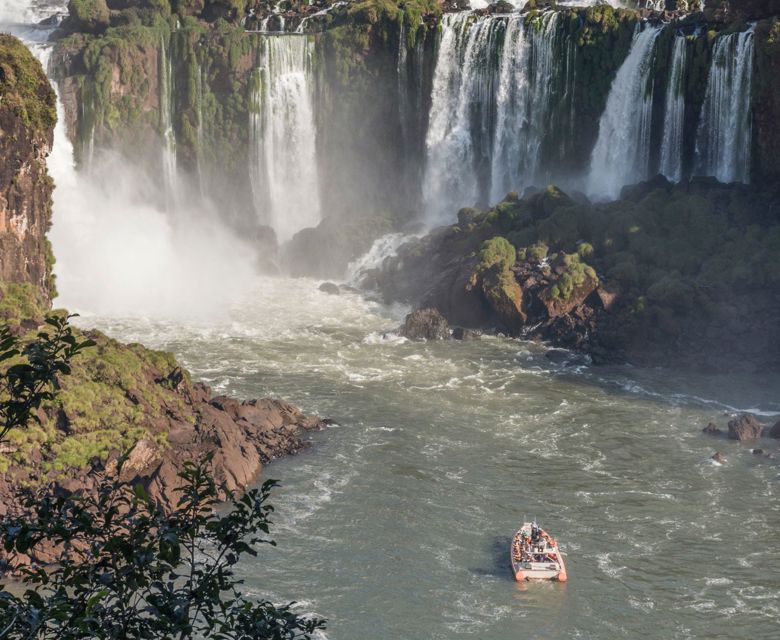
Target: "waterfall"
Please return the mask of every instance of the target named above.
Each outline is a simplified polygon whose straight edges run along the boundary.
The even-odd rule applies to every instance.
[[[588,181],[588,191],[595,196],[614,198],[618,196],[622,187],[647,178],[649,169],[651,121],[652,111],[652,63],[656,39],[662,29],[648,25],[643,29],[638,23],[628,56],[618,70],[609,94],[605,110],[600,119],[598,138],[591,157],[591,166]]]
[[[754,37],[752,28],[744,32],[718,36],[714,42],[712,58],[696,141],[695,158],[695,174],[714,176],[722,182],[748,182],[750,169],[751,119],[751,91],[753,67],[753,45]]]
[[[159,84],[160,129],[162,136],[162,166],[166,198],[169,208],[176,204],[178,196],[176,146],[176,140],[172,122],[173,98],[173,82],[172,65],[164,39],[160,45]]]
[[[407,32],[403,14],[399,19],[400,25],[399,32],[397,66],[396,72],[399,101],[399,118],[401,130],[403,149],[408,149],[409,134],[408,129],[409,82],[408,63],[407,40]]]
[[[684,95],[686,57],[686,38],[682,36],[675,36],[673,45],[669,78],[667,86],[664,113],[664,124],[659,171],[670,180],[679,181],[682,176],[682,158],[685,102]]]
[[[203,94],[204,76],[205,72],[201,65],[198,69],[196,78],[197,104],[197,120],[196,139],[197,149],[196,156],[198,180],[199,190],[201,198],[205,198],[207,193],[204,170],[204,137]]]
[[[556,69],[555,50],[554,46],[559,14],[554,11],[542,15],[540,25],[526,25],[524,16],[512,16],[509,20],[504,39],[503,51],[499,66],[499,78],[496,99],[497,106],[496,125],[492,158],[491,201],[498,201],[509,191],[533,184],[539,171],[542,145],[545,135],[550,131],[551,97]]]
[[[251,118],[250,125],[254,153],[251,175],[256,211],[260,220],[274,229],[280,243],[287,241],[300,230],[317,225],[321,218],[318,173],[316,159],[316,133],[314,115],[314,83],[312,71],[314,44],[310,37],[288,35],[264,37],[264,64],[256,70],[251,100]]]
[[[480,16],[469,12],[444,15],[434,76],[430,119],[426,142],[426,162],[423,195],[429,222],[438,223],[451,218],[459,207],[499,200],[509,191],[523,189],[546,177],[551,152],[563,156],[563,151],[550,143],[557,139],[564,141],[571,126],[574,46],[560,39],[560,13],[551,11],[532,18],[524,14]]]
[[[453,216],[458,207],[476,204],[480,196],[477,175],[479,156],[489,155],[489,106],[492,102],[494,72],[491,67],[491,55],[496,49],[497,31],[504,28],[504,21],[488,17],[476,17],[468,12],[444,15],[442,22],[442,33],[434,76],[430,120],[426,140],[426,163],[423,194],[427,217],[431,223],[442,222]]]

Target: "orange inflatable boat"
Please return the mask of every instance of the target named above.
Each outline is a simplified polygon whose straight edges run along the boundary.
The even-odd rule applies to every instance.
[[[516,581],[541,579],[565,582],[568,578],[562,553],[559,548],[557,542],[545,531],[534,522],[525,522],[513,537],[510,552],[511,564]]]

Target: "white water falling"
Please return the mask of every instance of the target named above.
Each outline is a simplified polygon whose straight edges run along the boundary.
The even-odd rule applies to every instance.
[[[173,83],[172,64],[163,38],[160,46],[159,85],[160,126],[162,138],[162,166],[166,198],[169,208],[175,205],[178,198],[178,191],[176,145],[175,133],[172,124],[173,94]]]
[[[252,100],[251,129],[254,153],[251,175],[256,211],[260,220],[275,230],[279,243],[287,242],[299,230],[317,225],[321,218],[318,172],[316,158],[316,132],[314,116],[314,85],[312,71],[314,42],[308,37],[290,35],[264,37],[264,65],[258,69]]]
[[[591,166],[588,181],[588,191],[593,196],[611,198],[618,197],[622,187],[647,178],[649,169],[652,104],[652,86],[650,82],[655,41],[662,28],[637,25],[628,56],[619,69],[613,82],[604,112],[600,118],[598,138],[591,157]]]
[[[475,17],[469,12],[444,15],[442,22],[442,33],[434,76],[430,120],[426,140],[426,164],[423,192],[427,220],[432,224],[444,222],[453,217],[459,207],[474,205],[479,197],[476,173],[474,139],[482,132],[487,139],[489,132],[473,130],[487,128],[487,109],[483,107],[492,101],[492,73],[489,67],[490,54],[496,51],[494,40],[499,22],[490,17]]]
[[[348,264],[345,282],[355,286],[360,286],[361,281],[366,274],[372,270],[381,268],[387,258],[394,256],[402,245],[418,237],[417,235],[398,232],[384,235],[375,240],[368,252]]]
[[[750,149],[752,130],[750,109],[753,66],[753,46],[754,36],[752,28],[747,31],[718,37],[714,43],[712,60],[697,135],[695,169],[697,175],[714,176],[722,182],[748,182],[750,175]]]
[[[661,150],[659,171],[670,180],[677,182],[682,178],[682,157],[685,102],[684,95],[686,59],[686,37],[677,35],[674,40],[664,112],[664,126]]]
[[[132,166],[125,158],[106,150],[95,150],[96,161],[89,171],[77,171],[72,144],[66,132],[66,120],[57,85],[50,77],[57,96],[57,120],[52,151],[47,160],[48,171],[54,183],[51,230],[48,234],[56,260],[54,268],[59,295],[54,305],[83,313],[109,313],[122,316],[141,315],[152,317],[205,318],[222,313],[234,297],[254,279],[253,251],[225,229],[216,211],[195,205],[185,225],[176,225],[176,217],[158,206],[158,185],[151,181],[143,169]],[[47,69],[52,47],[44,42],[52,29],[24,28],[14,31]],[[61,9],[61,3],[52,2],[42,7],[46,12]],[[35,10],[32,20],[41,20],[41,14]]]
[[[204,172],[204,159],[205,149],[203,103],[203,95],[205,80],[204,76],[205,72],[203,68],[199,66],[196,78],[197,87],[197,126],[196,135],[197,151],[196,156],[197,168],[199,191],[202,199],[205,199],[207,194],[206,175]]]
[[[542,16],[540,25],[526,25],[524,16],[512,16],[508,21],[499,68],[499,77],[496,95],[496,127],[493,147],[491,179],[491,202],[499,201],[509,190],[519,190],[534,183],[540,166],[542,142],[549,131],[550,99],[556,69],[555,50],[555,36],[560,13],[548,12]]]

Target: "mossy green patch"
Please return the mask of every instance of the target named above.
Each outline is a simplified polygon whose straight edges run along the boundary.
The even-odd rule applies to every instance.
[[[0,34],[0,106],[12,109],[16,116],[37,136],[48,136],[53,129],[56,122],[56,100],[54,92],[47,79],[41,64],[23,44],[13,36]]]

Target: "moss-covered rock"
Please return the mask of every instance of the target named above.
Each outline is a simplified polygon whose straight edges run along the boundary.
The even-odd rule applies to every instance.
[[[23,44],[12,36],[0,35],[0,292],[2,315],[14,319],[30,305],[46,307],[55,293],[52,271],[53,259],[46,234],[50,226],[52,183],[46,172],[46,157],[51,149],[56,118],[55,95],[40,64]]]
[[[780,339],[771,327],[780,321],[780,218],[780,193],[775,185],[722,185],[711,179],[698,179],[678,186],[659,179],[625,190],[624,199],[603,205],[533,194],[515,203],[512,217],[500,216],[500,206],[470,218],[468,226],[457,225],[400,249],[398,261],[389,261],[375,282],[389,297],[437,306],[450,321],[477,328],[506,328],[495,301],[515,283],[523,292],[518,306],[526,316],[521,329],[530,336],[589,351],[599,361],[627,358],[632,361],[702,367],[734,359],[775,369],[780,361]],[[480,282],[481,301],[459,293],[459,272],[484,273]],[[512,255],[505,247],[511,241],[516,249],[517,262],[511,270],[502,269]],[[473,324],[467,325],[464,304],[471,304]],[[746,314],[739,311],[744,304],[755,311]]]

